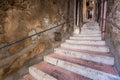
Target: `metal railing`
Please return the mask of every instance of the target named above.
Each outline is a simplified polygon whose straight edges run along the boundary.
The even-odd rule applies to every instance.
[[[23,41],[34,36],[39,35],[42,33],[43,33],[50,30],[61,26],[65,24],[73,22],[73,20],[68,20],[70,21],[67,21],[52,27],[39,32],[29,36],[24,37],[14,41],[12,41],[8,43],[1,45],[0,48],[1,49],[12,45]]]

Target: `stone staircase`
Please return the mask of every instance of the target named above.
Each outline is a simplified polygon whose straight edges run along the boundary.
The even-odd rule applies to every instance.
[[[70,39],[65,41],[65,43],[62,43],[60,47],[54,49],[54,53],[46,56],[44,58],[44,62],[39,63],[34,65],[29,68],[29,75],[24,76],[21,80],[92,80],[90,79],[97,80],[120,80],[120,79],[117,72],[114,67],[114,59],[111,55],[108,47],[106,46],[105,41],[103,41],[101,37],[101,33],[99,27],[97,23],[88,23],[82,27],[81,32],[80,34],[73,35]]]

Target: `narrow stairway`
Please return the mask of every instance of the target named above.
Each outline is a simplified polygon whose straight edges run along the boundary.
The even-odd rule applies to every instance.
[[[44,58],[44,62],[39,63],[34,65],[29,68],[29,75],[24,76],[22,80],[92,80],[120,80],[120,79],[117,72],[114,67],[114,59],[110,53],[109,55],[110,51],[109,48],[106,46],[105,41],[102,40],[101,36],[101,32],[98,24],[94,22],[90,22],[88,23],[87,23],[82,27],[81,32],[79,35],[73,35],[70,39],[65,41],[65,43],[62,43],[60,47],[54,49],[54,53],[46,56]]]

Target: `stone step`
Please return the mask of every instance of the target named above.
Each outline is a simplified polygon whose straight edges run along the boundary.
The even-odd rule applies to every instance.
[[[46,56],[44,57],[44,61],[54,65],[58,66],[62,68],[73,72],[89,78],[95,80],[118,80],[120,79],[117,74],[113,67],[112,66],[104,65],[106,64],[101,64],[93,62],[82,60],[70,57],[68,57],[56,54],[52,54],[48,56]]]
[[[55,66],[51,64],[44,62],[42,62],[33,66],[37,71],[35,72],[32,68],[33,71],[31,72],[33,72],[37,75],[42,77],[42,75],[40,75],[36,72],[42,72],[47,74],[48,75],[49,75],[57,80],[90,80],[90,79],[80,75],[72,72],[64,69],[57,66]],[[46,79],[42,78],[38,80],[55,80],[53,79],[48,79],[50,78]],[[44,74],[43,76],[45,76]]]
[[[93,35],[89,34],[84,35],[86,34],[75,34],[77,35],[72,35],[78,37],[83,36],[87,36],[85,37],[90,36],[98,36],[99,37],[100,36],[101,38],[101,34],[91,34]]]
[[[101,33],[101,31],[100,30],[96,30],[90,29],[92,30],[88,29],[81,29],[81,32],[85,32],[96,33]]]
[[[81,31],[100,31],[99,27],[98,29],[88,28],[87,28],[82,28]]]
[[[37,80],[29,74],[26,75],[22,77],[24,78],[20,79],[18,80]]]
[[[81,28],[81,30],[92,30],[95,31],[93,30],[100,31],[100,29],[98,28]]]
[[[101,31],[97,30],[81,30],[81,33],[101,33]]]
[[[80,28],[82,29],[100,29],[100,27],[98,26],[87,26],[85,27]]]
[[[97,34],[101,34],[101,32],[91,32],[93,31],[89,32],[85,31],[81,31],[80,34],[85,34],[85,35],[89,34],[90,35]]]
[[[82,44],[95,45],[106,45],[105,42],[105,41],[98,40],[92,41],[94,40],[78,40],[72,39],[74,40],[70,39],[72,40],[66,40],[67,43],[76,44]]]
[[[82,37],[70,37],[70,39],[79,40],[102,40],[102,38],[100,37],[89,37],[83,36],[85,37],[80,36]]]
[[[32,66],[33,67],[29,67],[29,72],[35,79],[40,80],[57,80],[57,79],[44,72],[37,69],[36,67]]]
[[[114,59],[115,58],[111,57],[112,56],[106,53],[101,53],[90,51],[76,50],[61,48],[55,48],[54,51],[56,54],[65,55],[63,56],[68,56],[80,59],[89,60],[90,61],[97,62],[110,65],[114,65]]]
[[[109,52],[109,48],[106,46],[98,45],[100,46],[96,45],[84,45],[78,44],[80,45],[76,44],[64,43],[63,44],[62,42],[61,47],[71,49],[80,50],[78,49],[83,50],[93,51],[100,52]]]
[[[84,31],[80,32],[80,34],[85,35],[92,35],[97,34],[101,34],[101,32],[82,32]]]

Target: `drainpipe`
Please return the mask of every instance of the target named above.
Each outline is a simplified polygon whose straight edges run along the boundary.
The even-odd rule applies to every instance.
[[[103,20],[102,33],[102,37],[104,40],[105,36],[106,24],[106,19],[107,7],[107,0],[105,0],[104,5],[104,9]]]
[[[103,13],[104,7],[103,9],[104,4],[103,6],[103,0],[101,0],[101,11],[100,24],[101,30],[102,32],[103,20]]]
[[[98,1],[98,19],[97,20],[100,24],[101,16],[101,4],[100,6],[101,2],[102,1]]]
[[[79,15],[80,17],[79,10],[80,12],[79,7],[79,2],[78,0],[77,12],[77,27],[79,27],[80,18]]]
[[[74,0],[74,32],[76,28],[76,4],[77,0]]]
[[[78,35],[80,31],[80,5],[79,7],[80,3],[79,0],[78,0],[77,9],[77,31]]]

